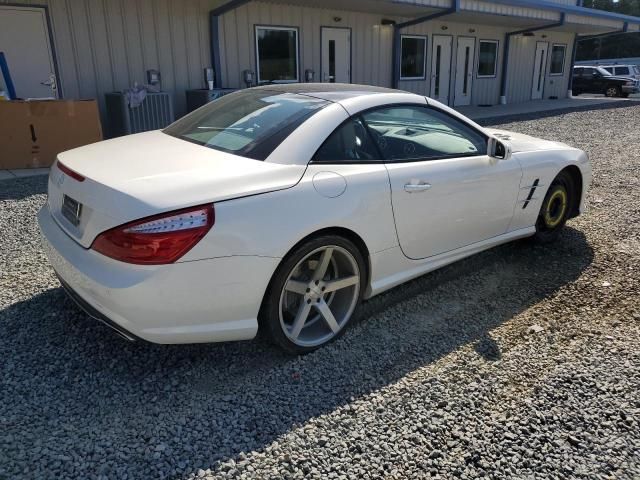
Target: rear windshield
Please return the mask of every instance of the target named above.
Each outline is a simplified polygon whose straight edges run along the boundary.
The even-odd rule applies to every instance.
[[[263,161],[297,127],[315,113],[326,106],[329,102],[320,99],[292,93],[283,93],[264,90],[244,90],[223,96],[177,121],[165,129],[164,133],[187,141],[211,148]]]

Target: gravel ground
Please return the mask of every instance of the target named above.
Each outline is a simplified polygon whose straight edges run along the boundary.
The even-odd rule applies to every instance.
[[[302,358],[289,358],[262,341],[220,345],[166,346],[127,343],[81,313],[63,294],[46,262],[38,242],[35,213],[45,199],[45,178],[0,181],[0,478],[166,479],[209,478],[538,478],[640,479],[640,158],[638,118],[640,106],[562,114],[498,126],[579,146],[591,155],[595,180],[589,196],[589,213],[571,222],[558,244],[541,247],[523,242],[502,246],[413,281],[367,303],[361,321],[337,343]]]

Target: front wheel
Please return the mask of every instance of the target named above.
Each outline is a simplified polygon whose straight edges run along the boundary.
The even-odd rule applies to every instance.
[[[549,188],[542,204],[536,224],[536,232],[533,239],[542,243],[548,243],[556,240],[565,224],[573,207],[573,198],[574,186],[571,176],[565,172],[561,172],[553,181]]]
[[[339,236],[327,235],[306,242],[295,249],[286,257],[278,268],[268,289],[260,316],[261,327],[272,341],[286,351],[293,354],[303,354],[314,350],[334,340],[343,334],[352,319],[361,300],[364,289],[365,265],[362,254],[352,242]]]

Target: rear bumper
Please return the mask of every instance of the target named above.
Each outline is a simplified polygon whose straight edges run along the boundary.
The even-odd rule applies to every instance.
[[[99,321],[116,331],[120,336],[129,341],[136,341],[141,339],[123,328],[118,324],[107,317],[82,298],[78,293],[74,291],[72,287],[63,280],[56,272],[56,275],[66,293],[85,313],[94,319]]]
[[[156,266],[139,266],[116,261],[81,246],[73,240],[58,226],[45,204],[38,215],[43,247],[65,290],[91,316],[107,324],[127,339],[141,339],[156,343],[196,343],[252,339],[257,332],[257,316],[264,293],[280,259],[251,256],[236,256]]]

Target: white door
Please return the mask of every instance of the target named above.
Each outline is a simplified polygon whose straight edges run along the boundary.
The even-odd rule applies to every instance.
[[[57,97],[57,90],[54,63],[44,8],[30,7],[4,6],[0,5],[0,51],[4,52],[16,93],[19,98],[28,98]],[[6,89],[6,85],[0,85],[0,89]],[[0,75],[0,83],[2,83],[2,75]]]
[[[431,82],[430,97],[445,104],[449,104],[450,75],[451,67],[452,41],[452,36],[434,35],[433,38],[432,57],[431,70]]]
[[[385,160],[391,185],[393,210],[398,238],[403,252],[410,259],[423,259],[450,251],[506,233],[510,225],[520,189],[521,169],[519,162],[514,159],[498,161],[486,155],[487,141],[485,134],[433,107],[413,106],[393,106],[367,111],[363,117]]]
[[[548,48],[549,44],[546,42],[538,42],[536,46],[536,50],[534,67],[532,89],[531,98],[534,99],[543,99],[544,86],[545,82]]]
[[[329,83],[351,83],[351,36],[350,29],[346,28],[340,28],[322,27],[322,62],[321,81]]]
[[[471,97],[473,78],[473,70],[475,54],[475,38],[463,37],[458,37],[457,46],[455,82],[454,103],[455,106],[465,106],[471,104]]]

